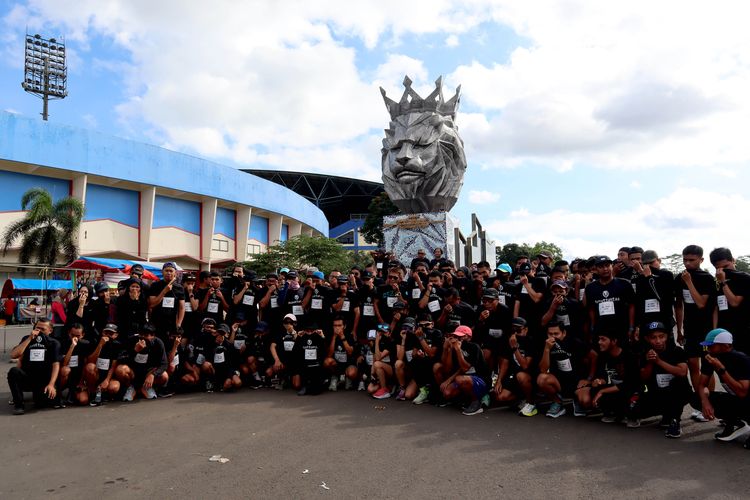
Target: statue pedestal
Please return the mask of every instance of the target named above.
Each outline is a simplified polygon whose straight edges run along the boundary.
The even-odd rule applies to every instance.
[[[456,234],[456,230],[459,226],[459,220],[445,212],[434,212],[432,213],[422,213],[385,216],[383,222],[383,231],[386,251],[395,254],[399,261],[407,267],[417,255],[417,251],[421,248],[426,250],[428,258],[432,259],[432,253],[435,248],[442,248],[445,258],[453,261],[458,266],[461,262],[460,256],[461,248],[456,248],[462,244]]]

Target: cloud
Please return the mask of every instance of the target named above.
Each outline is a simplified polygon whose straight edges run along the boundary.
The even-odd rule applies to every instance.
[[[750,198],[738,194],[729,196],[701,189],[679,187],[662,198],[630,207],[615,204],[610,208],[605,207],[591,213],[566,209],[530,213],[526,209],[510,213],[507,218],[485,221],[484,227],[502,244],[509,242],[523,242],[532,243],[542,240],[555,242],[563,249],[567,258],[582,257],[598,254],[612,255],[623,245],[638,245],[647,249],[654,249],[662,256],[678,253],[688,244],[700,244],[707,252],[716,247],[727,246],[739,254],[746,253],[750,246],[750,234],[736,229],[750,225]]]
[[[469,202],[476,204],[489,204],[496,203],[500,198],[500,194],[484,190],[470,190],[468,196]]]
[[[459,46],[460,42],[459,38],[456,34],[451,34],[446,38],[445,42],[445,46],[451,48],[453,48]]]

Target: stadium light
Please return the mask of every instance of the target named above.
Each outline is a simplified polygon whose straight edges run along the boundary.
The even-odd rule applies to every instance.
[[[21,87],[27,92],[43,99],[43,109],[42,116],[45,122],[48,118],[48,100],[53,99],[64,99],[67,95],[67,74],[65,44],[53,38],[48,39],[42,38],[40,34],[32,35],[26,34],[25,51],[24,80]]]

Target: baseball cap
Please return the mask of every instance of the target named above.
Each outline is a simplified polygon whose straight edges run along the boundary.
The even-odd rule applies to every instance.
[[[512,272],[512,267],[507,263],[501,263],[501,264],[497,266],[497,270],[502,272],[504,273],[511,274]]]
[[[373,276],[373,274],[369,271],[363,271],[361,274],[361,279],[371,279]]]
[[[196,277],[192,274],[183,274],[182,279],[183,282],[189,282],[187,281],[194,282],[196,281]]]
[[[466,337],[471,338],[472,336],[472,332],[470,327],[464,325],[460,325],[452,332],[454,336],[462,337]]]
[[[656,251],[652,250],[646,250],[642,255],[642,262],[646,264],[650,264],[660,258],[659,257]]]
[[[522,317],[516,317],[512,319],[511,324],[517,326],[527,326],[527,324],[526,320]]]
[[[202,326],[205,325],[209,323],[215,325],[216,325],[216,323],[215,319],[208,317],[206,318],[204,318],[201,323]]]
[[[227,325],[223,323],[217,327],[217,332],[221,332],[227,334],[229,334],[231,331],[230,327]]]
[[[94,284],[94,290],[96,294],[104,292],[108,290],[108,285],[105,283],[101,282]]]
[[[648,324],[646,330],[646,334],[658,331],[668,332],[668,330],[664,323],[657,321]]]
[[[718,328],[710,331],[707,335],[704,342],[699,343],[703,346],[710,346],[714,344],[733,344],[733,338],[732,334],[728,331],[722,328]]]
[[[553,258],[552,253],[546,250],[542,250],[544,251],[540,251],[537,255],[537,257]]]
[[[104,326],[103,331],[110,331],[116,333],[118,330],[117,324],[109,323]]]
[[[562,280],[554,280],[551,286],[558,286],[564,289],[568,289],[568,285],[566,281]]]
[[[163,270],[168,269],[166,268],[171,268],[176,270],[176,265],[172,262],[167,262],[163,264],[162,269]]]
[[[594,257],[593,261],[594,265],[612,264],[612,261],[608,256],[604,255],[599,255]]]
[[[140,264],[136,264],[134,265],[133,265],[130,271],[131,274],[136,273],[138,273],[143,274],[145,270],[144,271],[144,267]]]
[[[281,268],[279,271],[279,273],[289,273],[289,269],[285,267],[286,268]]]
[[[401,327],[402,325],[402,329],[412,330],[413,331],[414,330],[416,326],[416,322],[415,318],[411,317],[406,317],[403,321]]]
[[[297,273],[294,271],[291,271],[287,272],[287,278],[297,278]]]
[[[255,327],[255,331],[260,332],[268,332],[270,328],[269,327],[268,323],[264,321],[259,321]]]
[[[381,331],[388,332],[390,329],[389,325],[384,323],[382,323],[377,325],[377,329]]]
[[[296,323],[297,321],[297,319],[295,315],[290,313],[284,316],[283,321],[290,320]]]
[[[486,288],[483,293],[482,298],[490,298],[495,299],[499,298],[499,293],[497,289],[493,288]]]
[[[391,268],[399,267],[401,266],[401,262],[397,260],[393,260],[388,263],[388,267]]]
[[[278,279],[278,275],[275,273],[269,273],[266,275],[266,279]]]
[[[340,283],[348,283],[348,277],[344,275],[341,275],[337,277],[337,282]]]
[[[531,264],[528,262],[524,262],[524,263],[520,265],[518,270],[519,270],[520,273],[529,273],[531,270]]]
[[[312,273],[312,276],[313,278],[324,279],[324,275],[323,273],[319,271],[316,271]]]

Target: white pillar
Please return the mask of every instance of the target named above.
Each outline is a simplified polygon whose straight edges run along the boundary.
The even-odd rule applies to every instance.
[[[244,206],[236,209],[236,240],[235,249],[236,253],[235,258],[239,261],[246,261],[248,258],[247,249],[249,238],[250,223],[252,211],[251,207]]]
[[[288,222],[289,231],[288,234],[289,238],[300,235],[302,231],[302,223],[290,220]]]
[[[201,263],[201,269],[210,270],[211,264],[211,249],[215,225],[215,220],[217,209],[217,198],[207,198],[202,201],[201,218],[201,229],[200,256],[201,260],[207,261],[207,263]]]
[[[139,247],[138,254],[144,260],[149,261],[151,256],[150,247],[150,239],[152,230],[156,191],[156,187],[148,187],[140,190],[140,209],[139,232]]]
[[[269,239],[268,246],[276,245],[280,242],[281,238],[281,232],[283,221],[283,216],[276,214],[269,214]]]

